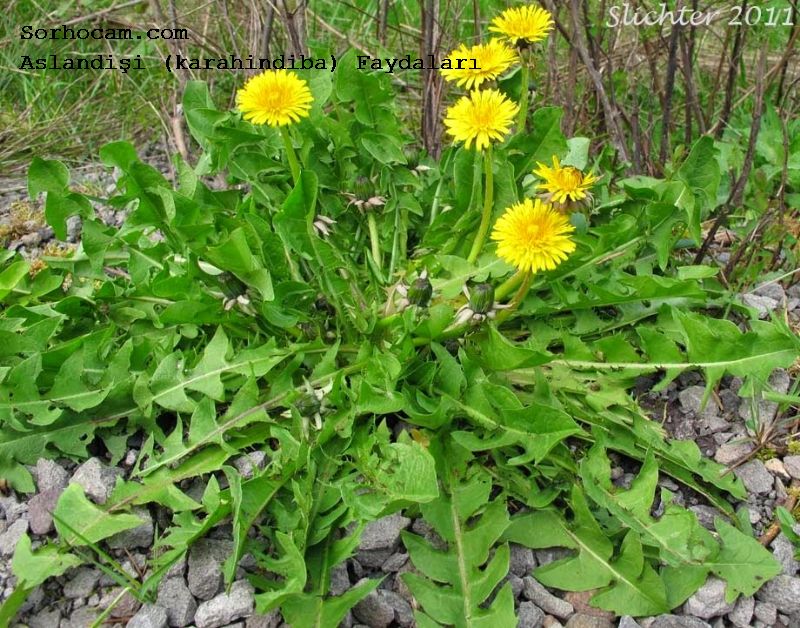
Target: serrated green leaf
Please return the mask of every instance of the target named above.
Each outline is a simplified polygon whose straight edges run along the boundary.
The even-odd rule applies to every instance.
[[[57,238],[62,240],[66,240],[68,235],[67,224],[67,219],[73,215],[88,217],[92,215],[92,206],[88,199],[82,195],[74,193],[66,194],[52,191],[48,192],[45,204],[45,216],[49,225],[53,228],[54,233]]]
[[[22,280],[28,274],[29,268],[28,261],[20,260],[11,264],[0,273],[0,299],[5,299],[8,295]]]
[[[76,484],[70,484],[61,495],[53,512],[55,526],[62,540],[68,544],[81,546],[98,542],[122,531],[143,525],[143,520],[133,514],[111,514],[92,503],[87,499],[81,487]]]
[[[81,412],[94,407],[101,403],[107,396],[111,390],[110,386],[99,389],[92,389],[83,381],[84,375],[84,347],[64,361],[56,376],[52,387],[48,393],[50,400],[57,400],[76,412]]]
[[[182,412],[192,412],[197,405],[186,395],[184,376],[184,360],[180,353],[167,354],[163,360],[159,362],[148,384],[150,395],[143,397],[143,402],[137,399],[141,408],[153,402],[167,409]]]
[[[630,531],[622,545],[619,556],[614,560],[614,547],[591,513],[580,488],[575,486],[572,491],[570,504],[575,516],[570,525],[555,513],[535,513],[514,517],[503,539],[533,547],[558,546],[578,550],[575,556],[553,562],[534,570],[534,577],[544,585],[571,591],[585,591],[608,586],[607,590],[599,593],[592,600],[599,605],[620,614],[646,615],[667,612],[666,595],[664,584],[650,566],[644,563],[641,545],[637,533]]]
[[[590,143],[590,139],[585,137],[573,137],[566,140],[568,150],[567,154],[561,162],[563,166],[570,165],[580,170],[584,170],[588,164]]]
[[[192,375],[186,383],[187,388],[200,392],[217,401],[225,401],[225,390],[220,375],[231,368],[225,357],[229,349],[229,342],[223,330],[220,326],[211,340],[206,346],[201,359],[192,371]]]
[[[610,476],[611,466],[603,448],[597,443],[581,463],[581,475],[587,495],[599,505],[606,509],[627,528],[635,531],[643,543],[657,548],[662,562],[675,567],[685,565],[702,565],[706,559],[717,551],[717,545],[707,531],[699,524],[694,513],[670,504],[662,517],[658,521],[650,515],[658,479],[658,469],[653,451],[648,451],[641,469],[628,490],[618,490],[613,487]]]
[[[233,535],[234,551],[224,565],[225,582],[229,584],[234,581],[239,562],[243,554],[248,533],[284,484],[288,476],[294,469],[290,466],[284,469],[284,477],[272,478],[263,475],[259,475],[243,483],[240,476],[230,467],[225,466],[224,469],[231,488]]]
[[[272,573],[283,576],[283,581],[274,581],[274,590],[256,595],[256,606],[259,612],[265,613],[281,604],[292,596],[302,593],[306,582],[307,574],[303,555],[293,540],[288,534],[278,531],[275,535],[277,546],[282,553],[278,558],[271,558],[265,559],[264,563]]]
[[[482,363],[489,369],[499,371],[513,370],[545,364],[549,362],[552,358],[549,354],[520,346],[511,342],[500,333],[495,326],[489,326],[485,340],[480,341],[481,359]]]
[[[390,164],[395,163],[406,164],[406,159],[401,147],[397,145],[392,137],[383,134],[375,133],[364,133],[359,138],[359,140],[367,152],[379,162],[383,164]]]
[[[493,408],[491,412],[482,411],[475,407],[452,400],[471,418],[477,420],[479,425],[489,430],[485,435],[480,435],[474,430],[453,432],[453,438],[460,444],[471,451],[482,451],[504,447],[515,446],[523,448],[523,453],[509,458],[508,463],[512,465],[537,464],[559,443],[569,437],[583,432],[577,423],[564,412],[555,408],[536,403],[531,404],[524,408]]]
[[[617,577],[615,583],[607,589],[598,593],[590,599],[593,604],[620,615],[627,614],[636,616],[649,615],[668,611],[666,588],[664,583],[650,565],[645,563],[638,535],[630,530],[623,540],[619,556],[612,564]]]
[[[755,539],[746,535],[720,518],[715,518],[715,526],[721,542],[721,551],[707,562],[712,572],[727,582],[726,601],[733,602],[740,594],[745,596],[752,595],[771,578],[781,573],[781,566],[774,556]]]
[[[52,193],[59,193],[66,189],[70,180],[69,170],[60,161],[54,160],[46,160],[38,157],[34,157],[28,169],[28,192],[30,197],[34,199],[42,192]]]
[[[391,443],[384,452],[385,458],[385,465],[378,469],[376,475],[378,486],[393,501],[408,501],[414,503],[425,503],[437,497],[439,493],[436,476],[434,459],[422,445],[413,441]]]
[[[721,176],[720,170],[716,158],[716,150],[713,138],[704,135],[695,143],[686,159],[677,172],[677,177],[686,184],[690,191],[697,195],[702,207],[710,210],[717,206],[716,198]],[[701,242],[700,231],[700,223],[703,217],[698,206],[689,211],[688,221],[691,232],[697,243]]]
[[[23,586],[27,588],[33,588],[43,583],[50,578],[62,575],[66,571],[71,568],[80,565],[82,561],[72,554],[63,552],[55,545],[46,545],[33,552],[31,541],[27,534],[23,534],[16,546],[11,565],[13,573],[17,578],[18,586]]]
[[[679,280],[704,279],[716,276],[719,274],[720,268],[701,265],[692,265],[688,266],[681,266],[676,269]]]
[[[709,567],[706,565],[682,565],[678,567],[667,566],[661,569],[660,575],[666,587],[667,595],[667,605],[671,608],[675,608],[681,605],[690,597],[706,582],[709,572]]]
[[[696,314],[674,310],[674,315],[685,339],[688,360],[705,370],[708,390],[716,384],[725,373],[742,377],[751,376],[764,383],[774,369],[789,366],[797,359],[800,349],[797,338],[776,326],[754,326],[752,331],[743,332],[730,320],[714,319]]]
[[[401,394],[394,391],[384,391],[378,390],[366,381],[362,379],[357,398],[357,404],[355,408],[356,414],[393,414],[402,410],[404,406],[404,400]]]
[[[447,550],[437,550],[421,538],[406,532],[402,534],[412,562],[430,580],[412,573],[403,574],[403,579],[429,617],[440,624],[460,627],[474,627],[492,622],[496,625],[513,625],[515,621],[510,585],[506,584],[491,604],[486,606],[484,602],[506,575],[508,570],[509,550],[507,545],[500,545],[492,558],[487,561],[489,554],[508,524],[508,516],[504,502],[500,499],[486,505],[490,485],[485,478],[477,476],[468,482],[454,486],[451,494],[444,494],[436,501],[423,505],[423,515],[447,543]]]
[[[357,604],[380,584],[380,579],[369,579],[351,588],[340,596],[323,599],[317,596],[306,594],[289,597],[281,606],[282,614],[290,625],[297,628],[320,628],[324,626],[338,626],[351,608]]]

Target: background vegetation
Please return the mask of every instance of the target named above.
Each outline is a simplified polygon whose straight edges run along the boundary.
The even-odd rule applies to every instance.
[[[370,56],[444,55],[462,42],[475,42],[486,34],[486,19],[509,4],[501,0],[452,1],[386,0],[268,0],[187,2],[178,0],[47,2],[12,0],[0,18],[0,66],[4,70],[0,84],[4,129],[0,144],[0,164],[6,174],[24,169],[33,153],[78,159],[94,155],[102,142],[144,136],[185,153],[178,108],[180,90],[187,80],[206,80],[214,93],[231,105],[235,88],[245,80],[244,73],[191,71],[169,75],[163,66],[164,56],[177,51],[192,56],[308,54],[322,56],[352,47]],[[762,17],[756,25],[729,26],[733,6],[748,7],[746,2],[686,3],[694,9],[722,11],[709,27],[607,27],[613,2],[581,0],[557,2],[544,2],[557,18],[557,32],[549,39],[545,58],[539,60],[536,82],[540,101],[564,108],[564,133],[611,140],[629,171],[659,174],[666,159],[702,134],[748,133],[759,84],[767,92],[766,115],[790,120],[798,108],[796,46],[798,35],[795,3],[778,0],[757,3]],[[46,28],[55,26],[131,28],[139,34],[152,27],[189,28],[189,41],[139,40],[125,44],[87,40],[55,42],[19,39],[19,26],[28,24]],[[126,74],[107,72],[19,71],[22,54],[108,54],[113,50],[121,55],[142,55],[147,69]],[[393,76],[401,100],[414,105],[402,109],[421,138],[423,120],[435,118],[448,91],[435,73],[409,72]],[[658,10],[659,2],[631,2],[631,9]],[[425,138],[433,152],[438,151],[439,134],[437,129]],[[779,26],[765,26],[770,9],[782,17]],[[787,10],[792,12],[794,26],[783,26]]]

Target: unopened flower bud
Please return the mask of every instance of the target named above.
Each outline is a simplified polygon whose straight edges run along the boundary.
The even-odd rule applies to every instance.
[[[314,303],[314,307],[317,311],[322,312],[329,316],[333,316],[337,313],[334,307],[333,307],[325,296],[326,295],[319,293]]]
[[[480,283],[473,286],[470,290],[469,306],[472,311],[477,314],[487,314],[491,310],[494,303],[494,287],[488,283]]]
[[[364,176],[358,176],[355,181],[355,196],[361,200],[366,200],[373,196],[374,194],[370,180]]]
[[[426,273],[415,280],[409,287],[407,291],[407,297],[410,304],[416,305],[422,307],[427,307],[431,298],[433,290],[431,283],[427,277]]]
[[[312,393],[308,394],[304,394],[296,403],[295,406],[302,417],[312,417],[320,412],[321,408],[321,401]]]
[[[317,328],[313,325],[309,323],[303,322],[298,323],[298,327],[303,334],[303,338],[309,340],[313,340],[319,337],[319,332]]]
[[[247,287],[235,276],[231,272],[223,271],[218,277],[222,291],[227,299],[236,300],[237,297],[246,293]]]

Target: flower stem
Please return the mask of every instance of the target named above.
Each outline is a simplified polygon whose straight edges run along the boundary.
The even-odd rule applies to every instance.
[[[498,324],[503,322],[512,314],[516,311],[530,289],[533,275],[531,272],[526,272],[522,278],[522,282],[510,303],[510,307],[499,312],[496,317]]]
[[[460,337],[470,327],[469,322],[465,322],[458,325],[449,327],[442,332],[437,337],[432,338],[420,336],[414,337],[412,342],[414,346],[423,346],[435,342],[442,342]]]
[[[521,76],[521,90],[517,123],[517,133],[525,133],[529,100],[529,70],[527,56],[523,51],[522,55]]]
[[[300,167],[288,130],[286,126],[280,126],[280,131],[291,170],[294,183],[296,185],[298,184],[300,177]]]
[[[491,145],[485,150],[485,192],[484,203],[480,225],[467,260],[471,264],[475,263],[480,253],[488,231],[492,213],[493,197],[493,162]]]
[[[499,302],[505,298],[509,294],[521,283],[525,275],[525,271],[518,271],[499,286],[495,292],[495,301]]]
[[[400,319],[401,315],[398,311],[381,318],[376,322],[375,329],[380,330],[386,329],[388,327],[396,321]]]
[[[381,269],[382,264],[379,235],[378,232],[377,225],[374,213],[371,211],[367,213],[368,224],[371,246],[371,251],[373,259],[378,269]]]

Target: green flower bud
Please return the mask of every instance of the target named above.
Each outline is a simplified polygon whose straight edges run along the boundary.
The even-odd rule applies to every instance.
[[[314,304],[314,308],[318,311],[323,313],[329,316],[333,316],[336,314],[336,310],[323,294],[318,294],[315,300]]]
[[[302,417],[303,416],[309,418],[314,416],[321,411],[321,401],[312,393],[310,394],[305,394],[296,402],[295,406]]]
[[[372,185],[369,179],[364,176],[358,176],[355,181],[355,195],[358,200],[365,201],[374,195],[374,190],[372,189]]]
[[[303,335],[303,338],[309,340],[316,340],[319,336],[319,331],[317,327],[310,323],[305,322],[301,322],[297,325]]]
[[[247,289],[246,285],[242,283],[239,279],[232,274],[226,271],[217,276],[223,293],[227,299],[234,299],[246,293]]]
[[[422,307],[427,307],[431,298],[433,290],[432,286],[426,275],[424,275],[415,280],[408,289],[407,297],[410,304]]]
[[[495,291],[493,286],[488,283],[481,283],[473,286],[470,290],[470,296],[469,305],[471,310],[477,314],[487,314],[491,310],[494,303],[494,297]]]
[[[452,355],[457,358],[460,345],[459,341],[454,339],[446,340],[444,344],[445,349]]]

